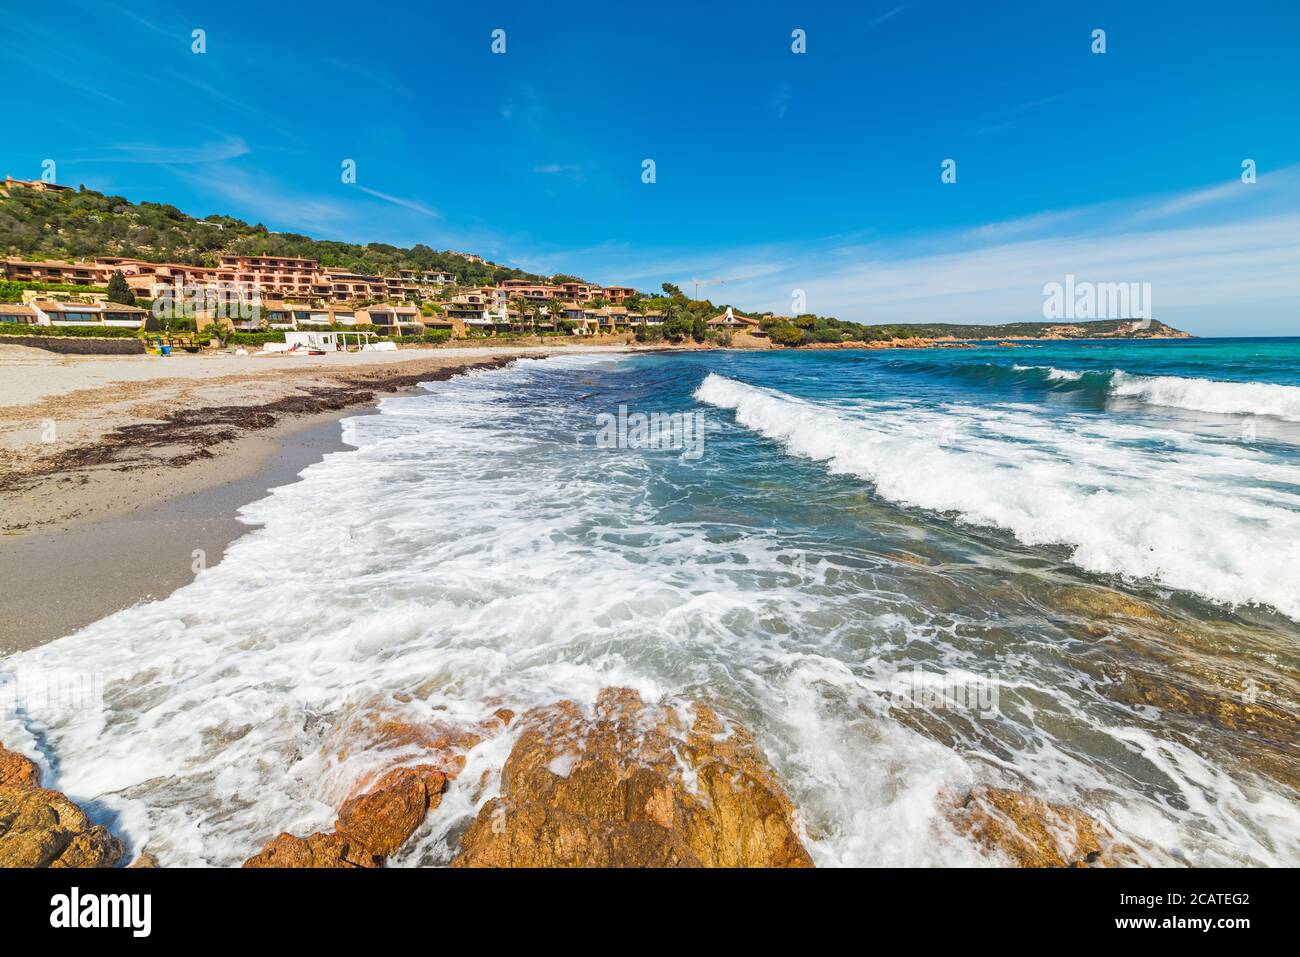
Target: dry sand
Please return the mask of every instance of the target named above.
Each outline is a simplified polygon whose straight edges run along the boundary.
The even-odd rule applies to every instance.
[[[193,578],[193,551],[202,548],[208,565],[218,561],[225,546],[245,530],[235,511],[272,487],[291,482],[302,469],[330,451],[342,449],[338,418],[370,408],[375,399],[479,365],[507,362],[513,358],[582,351],[583,346],[437,349],[407,349],[392,353],[337,353],[312,357],[259,355],[66,356],[21,347],[0,346],[0,581],[6,582],[0,624],[0,655],[57,638],[143,598],[164,596]]]

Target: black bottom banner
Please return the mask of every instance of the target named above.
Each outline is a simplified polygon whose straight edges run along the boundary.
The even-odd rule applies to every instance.
[[[541,934],[557,945],[575,933],[659,934],[676,921],[715,924],[731,937],[765,936],[813,920],[819,936],[832,929],[861,936],[885,933],[936,942],[971,943],[973,931],[1001,940],[1008,934],[1039,933],[1091,942],[1107,936],[1184,941],[1193,934],[1229,946],[1262,930],[1271,936],[1294,927],[1295,871],[1189,870],[1014,870],[694,871],[244,870],[120,869],[95,871],[0,871],[6,939],[92,937],[130,943],[222,944],[243,941],[341,944],[349,941],[437,943],[440,936],[471,933],[488,943]]]

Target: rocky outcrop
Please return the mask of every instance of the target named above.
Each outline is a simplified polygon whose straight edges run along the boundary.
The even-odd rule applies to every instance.
[[[38,768],[30,759],[5,749],[0,744],[0,868],[37,867],[75,868],[111,867],[117,863],[124,851],[123,844],[100,825],[93,825],[82,809],[60,792],[40,787],[41,776]]]
[[[645,704],[634,690],[613,687],[600,693],[593,714],[570,700],[529,712],[517,719],[522,731],[502,771],[501,796],[486,803],[466,834],[453,867],[637,867],[648,866],[809,867],[812,862],[799,837],[793,806],[748,732],[700,704],[680,708]]]
[[[304,839],[284,832],[266,844],[258,854],[244,862],[243,868],[370,868],[382,865],[382,859],[353,839],[337,832],[313,833]]]
[[[0,786],[23,787],[39,787],[41,780],[41,774],[36,764],[25,756],[7,750],[0,744]]]
[[[339,811],[335,830],[353,837],[380,857],[386,857],[397,851],[422,823],[427,812],[439,804],[448,779],[444,772],[428,766],[397,768],[384,775],[374,788],[345,802]]]
[[[92,824],[82,810],[59,792],[37,787],[16,787],[0,785],[0,868],[35,867],[112,867],[123,855],[123,844],[102,826]]]
[[[325,740],[326,750],[340,763],[353,755],[360,741],[368,755],[390,761],[387,767],[353,782],[351,795],[340,806],[333,830],[303,838],[282,832],[244,863],[244,867],[340,868],[380,866],[414,834],[430,811],[438,807],[447,786],[464,769],[466,752],[489,736],[505,730],[515,713],[502,707],[484,721],[466,726],[443,720],[416,720],[401,709],[413,701],[410,695],[368,699],[342,720]]]
[[[303,839],[283,832],[273,839],[256,855],[242,865],[251,868],[329,868],[382,866],[385,858],[397,851],[422,823],[427,813],[439,804],[449,778],[444,772],[430,766],[395,768],[386,773],[363,793],[349,799],[340,808],[333,832],[313,834]]]
[[[1001,856],[1021,867],[1100,867],[1133,866],[1140,863],[1133,848],[1119,842],[1105,825],[1074,808],[1049,802],[1013,790],[980,786],[970,791],[950,808],[949,817],[955,829],[969,838],[988,853]]]

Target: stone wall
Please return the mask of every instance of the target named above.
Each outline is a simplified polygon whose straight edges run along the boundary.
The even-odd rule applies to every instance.
[[[80,337],[30,336],[0,334],[0,344],[16,345],[38,348],[61,354],[94,355],[124,355],[145,354],[144,342],[137,338],[102,338]]]

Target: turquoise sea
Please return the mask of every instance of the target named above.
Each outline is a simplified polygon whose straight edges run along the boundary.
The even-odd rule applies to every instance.
[[[950,829],[943,809],[974,783],[1000,784],[1088,810],[1154,864],[1300,864],[1300,338],[1031,343],[919,350],[574,354],[461,377],[344,422],[350,445],[243,512],[254,528],[190,586],[0,663],[0,674],[29,684],[63,668],[104,674],[103,707],[83,711],[40,704],[0,711],[0,739],[56,757],[60,786],[99,809],[133,842],[179,862],[237,864],[275,833],[328,827],[340,794],[365,766],[364,742],[338,742],[361,713],[473,723],[503,704],[519,709],[626,683],[653,697],[702,698],[751,727],[791,792],[818,865],[995,863]],[[438,814],[394,864],[445,864],[473,810],[492,795],[510,741],[478,746]]]

